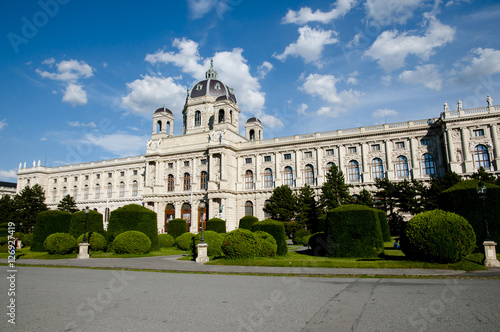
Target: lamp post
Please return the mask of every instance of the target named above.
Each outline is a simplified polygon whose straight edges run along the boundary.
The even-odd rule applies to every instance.
[[[482,200],[483,208],[483,219],[485,226],[486,230],[486,234],[485,241],[490,241],[489,225],[486,216],[486,197],[487,189],[483,182],[481,180],[478,184],[477,193],[478,193],[478,197]]]
[[[200,203],[200,208],[205,211],[204,215],[202,215],[200,227],[201,229],[201,236],[200,243],[205,243],[204,240],[204,229],[203,225],[206,220],[207,210],[206,211],[207,206],[205,202],[204,201]]]
[[[497,245],[494,241],[490,240],[490,236],[487,218],[486,217],[486,195],[487,189],[484,184],[480,181],[478,185],[477,191],[479,199],[483,200],[483,215],[486,231],[486,236],[483,244],[485,252],[485,258],[484,263],[486,267],[495,267],[500,268],[500,263],[497,258],[496,253],[496,245]]]
[[[205,263],[209,261],[209,258],[207,254],[207,250],[208,244],[204,242],[204,235],[203,224],[204,220],[208,214],[208,204],[204,201],[202,201],[199,206],[202,210],[205,210],[205,217],[201,215],[201,226],[200,224],[201,230],[201,237],[200,242],[197,246],[198,250],[198,254],[196,258],[196,262],[199,263]]]
[[[88,218],[89,208],[90,207],[86,206],[84,212],[85,210],[85,220],[84,231],[83,242],[86,243],[87,243],[86,237],[87,223]]]
[[[89,210],[89,206],[86,206],[84,210],[85,214],[85,218],[84,233],[82,243],[79,244],[79,254],[77,255],[77,259],[89,259],[88,249],[89,245],[86,238],[87,226],[87,222]]]

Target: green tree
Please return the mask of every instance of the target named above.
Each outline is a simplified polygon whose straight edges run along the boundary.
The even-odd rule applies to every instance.
[[[264,206],[264,212],[269,213],[272,219],[282,221],[289,221],[293,219],[296,213],[297,209],[297,200],[289,186],[285,185],[274,188],[272,195],[269,199],[269,203]]]
[[[494,184],[497,179],[495,179],[494,175],[485,171],[486,170],[482,167],[480,167],[480,168],[477,172],[472,174],[470,178],[475,179],[484,182]]]
[[[78,210],[76,203],[73,197],[68,194],[69,195],[64,196],[61,200],[57,206],[58,210],[65,211],[72,213],[77,212]]]
[[[443,177],[437,178],[432,178],[430,181],[430,186],[424,189],[423,195],[424,197],[423,206],[424,204],[424,210],[428,211],[440,208],[438,207],[438,197],[440,193],[444,191],[458,183],[462,181],[461,176],[456,173],[452,171],[447,171]]]
[[[14,199],[9,196],[10,195],[5,195],[0,198],[0,224],[7,223],[13,221],[15,209]]]
[[[396,205],[399,211],[413,215],[423,212],[422,198],[424,190],[424,186],[423,182],[414,179],[410,181],[406,179],[405,180],[394,185],[395,190]]]
[[[42,187],[36,184],[31,187],[27,186],[18,194],[14,198],[15,209],[14,218],[18,230],[24,233],[31,232],[35,224],[38,213],[48,210],[47,205],[45,203],[45,194]]]
[[[358,196],[357,200],[355,202],[356,204],[372,207],[374,206],[374,202],[372,196],[372,195],[368,190],[364,189],[363,189]]]
[[[376,203],[375,206],[378,209],[386,212],[391,234],[395,235],[399,235],[403,229],[403,225],[404,221],[403,217],[396,212],[397,191],[395,187],[389,179],[385,178],[377,178],[375,184],[378,190],[375,194]]]
[[[317,222],[318,208],[318,203],[316,202],[314,190],[307,184],[304,187],[300,188],[297,197],[297,206],[298,208],[297,219],[304,221],[307,226],[307,229],[314,230],[318,228]]]
[[[326,180],[323,184],[321,188],[320,202],[320,206],[326,210],[330,210],[338,207],[342,205],[348,204],[352,202],[352,198],[349,192],[349,188],[353,186],[345,183],[345,179],[342,171],[339,171],[338,167],[334,163],[328,171],[326,176]]]

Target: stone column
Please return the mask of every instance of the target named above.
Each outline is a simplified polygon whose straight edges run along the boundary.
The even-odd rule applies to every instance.
[[[340,145],[338,148],[338,167],[339,171],[343,171],[343,164],[342,160],[343,154],[342,148],[343,150],[343,145]]]
[[[392,170],[393,170],[393,166],[391,162],[391,152],[392,154],[391,143],[393,143],[389,140],[385,140],[385,146],[387,170],[387,177],[389,180],[393,180],[394,176]]]
[[[321,163],[323,156],[323,149],[317,148],[315,148],[316,160],[316,167],[315,171],[316,177],[316,185],[321,185],[324,181],[324,173],[322,172],[320,172],[321,166],[322,167]]]
[[[462,150],[464,161],[465,167],[465,171],[468,172],[473,172],[474,170],[473,163],[470,152],[469,151],[469,140],[470,132],[468,128],[461,128],[462,140]]]
[[[448,151],[451,164],[457,162],[456,156],[454,152],[453,141],[452,135],[452,131],[451,129],[447,129],[446,131],[447,139]]]
[[[491,133],[493,148],[494,156],[495,170],[500,170],[500,142],[498,137],[497,128],[498,128],[496,124],[491,124]]]
[[[283,170],[280,167],[281,158],[281,154],[280,153],[276,153],[274,154],[275,162],[275,171],[273,175],[273,179],[275,183],[274,182],[274,187],[277,187],[281,185],[281,181],[282,175]]]
[[[366,183],[370,176],[369,164],[367,159],[368,158],[367,154],[368,150],[368,146],[366,143],[362,143],[361,146],[362,166],[362,172],[361,181]]]
[[[302,170],[300,170],[300,162],[302,159],[302,155],[301,157],[302,151],[298,150],[295,150],[295,167],[294,174],[295,172],[294,181],[294,187],[300,187],[303,185],[303,181]]]

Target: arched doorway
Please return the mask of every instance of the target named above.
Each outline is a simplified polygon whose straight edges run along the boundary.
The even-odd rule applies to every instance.
[[[187,226],[187,232],[191,231],[190,230],[191,224],[191,208],[190,204],[186,203],[185,202],[182,206],[181,211],[181,215],[182,219],[186,220]]]
[[[207,207],[205,203],[203,202],[199,204],[198,209],[198,231],[201,231],[201,224],[202,226],[204,231],[206,229]]]
[[[175,208],[172,204],[168,204],[165,208],[165,217],[164,232],[168,232],[168,224],[171,220],[175,218]]]

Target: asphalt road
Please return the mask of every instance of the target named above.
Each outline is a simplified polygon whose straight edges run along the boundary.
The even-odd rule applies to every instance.
[[[392,279],[277,277],[120,271],[65,268],[18,267],[14,277],[15,297],[8,294],[12,286],[7,267],[2,267],[3,276],[0,280],[0,302],[4,312],[0,321],[0,331],[399,331],[500,331],[500,281],[477,279]],[[15,325],[8,322],[9,302],[15,298]]]

